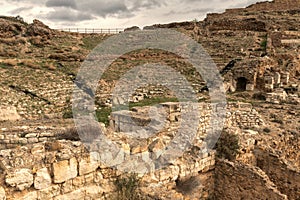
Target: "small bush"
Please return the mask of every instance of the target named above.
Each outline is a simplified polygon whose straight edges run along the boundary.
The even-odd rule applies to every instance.
[[[264,127],[263,131],[266,133],[270,133],[272,131],[270,129],[266,127],[265,129]]]
[[[63,113],[63,118],[65,119],[69,119],[73,118],[72,108],[71,110],[71,108],[67,108]]]
[[[234,161],[238,152],[239,148],[239,140],[237,135],[228,133],[227,131],[223,131],[217,143],[216,144],[216,156],[219,158],[224,158],[229,160],[230,161]]]
[[[265,93],[256,93],[253,95],[253,99],[265,101],[266,99],[265,95],[263,94]]]
[[[262,50],[262,51],[266,52],[267,51],[268,39],[268,35],[264,35],[266,36],[263,36],[263,39],[260,45]]]
[[[123,177],[119,177],[115,180],[114,184],[116,188],[117,196],[117,198],[115,199],[122,200],[138,200],[142,199],[139,193],[138,188],[140,183],[140,179],[138,178],[136,174],[131,174],[131,175]]]

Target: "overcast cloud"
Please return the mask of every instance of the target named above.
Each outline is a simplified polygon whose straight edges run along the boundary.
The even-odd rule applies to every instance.
[[[137,25],[141,27],[148,25],[159,23],[168,23],[178,21],[190,21],[194,19],[201,20],[205,17],[207,13],[216,12],[222,12],[228,8],[244,7],[257,2],[267,0],[0,0],[1,9],[0,10],[0,15],[10,15],[14,16],[19,15],[29,22],[36,18],[41,20],[53,28],[83,27],[88,28],[122,28]]]

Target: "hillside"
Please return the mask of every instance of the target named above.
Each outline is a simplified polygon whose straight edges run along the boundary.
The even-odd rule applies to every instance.
[[[0,17],[0,169],[0,199],[111,199],[113,195],[117,195],[116,199],[121,199],[119,195],[134,195],[137,190],[136,199],[287,199],[296,200],[300,198],[300,11],[300,0],[276,0],[253,4],[245,8],[229,9],[222,13],[209,13],[204,21],[182,22],[167,24],[157,24],[143,28],[150,31],[156,28],[176,30],[192,38],[201,44],[214,61],[223,77],[227,100],[224,131],[213,152],[208,151],[209,143],[206,139],[212,129],[211,118],[223,114],[211,112],[225,105],[211,104],[209,93],[201,76],[185,59],[170,52],[156,49],[142,49],[123,55],[112,63],[99,82],[96,95],[95,108],[98,128],[121,149],[116,155],[118,161],[124,161],[131,156],[136,156],[135,165],[117,165],[110,167],[98,160],[93,160],[92,155],[96,154],[97,159],[101,158],[103,151],[90,153],[86,150],[96,148],[84,146],[72,119],[72,94],[77,73],[81,65],[92,50],[113,34],[89,34],[64,32],[52,29],[37,19],[29,25],[19,17]],[[184,106],[178,104],[177,99],[172,91],[162,85],[149,85],[143,88],[138,88],[129,100],[130,111],[112,112],[112,103],[123,104],[127,99],[112,99],[112,92],[118,81],[129,70],[146,63],[160,63],[171,67],[186,77],[195,90],[198,100],[200,119],[191,117],[191,121],[200,121],[196,136],[187,152],[161,169],[156,169],[157,165],[151,162],[153,158],[159,159],[163,148],[167,148],[180,130]],[[160,111],[166,112],[167,116],[161,129],[159,120],[152,122],[148,114],[150,107],[155,104],[161,104]],[[140,182],[125,173],[125,179],[119,179],[127,169],[144,170],[143,166],[151,169],[149,173],[139,177]],[[135,134],[143,133],[143,125],[150,129],[159,132],[147,138],[134,138]],[[86,134],[94,134],[92,139],[97,139],[95,127],[88,125],[83,128]],[[141,125],[142,129],[135,130],[134,122]],[[128,186],[126,180],[133,184]]]

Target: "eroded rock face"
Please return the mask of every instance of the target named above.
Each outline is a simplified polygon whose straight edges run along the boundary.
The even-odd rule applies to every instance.
[[[33,183],[33,175],[29,169],[16,169],[13,173],[9,173],[6,177],[5,182],[9,185],[16,188],[17,189],[21,191],[26,189],[27,188],[31,187],[31,186]]]

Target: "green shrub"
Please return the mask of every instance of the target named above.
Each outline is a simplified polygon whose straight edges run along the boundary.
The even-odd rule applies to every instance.
[[[219,158],[224,158],[229,160],[230,161],[234,161],[240,147],[239,145],[239,141],[238,136],[234,134],[230,134],[229,132],[225,131],[223,131],[219,138],[218,142],[217,142],[215,147],[216,149],[216,156]]]
[[[139,193],[138,188],[140,183],[140,179],[138,178],[136,174],[131,174],[127,176],[122,176],[117,178],[114,182],[115,188],[116,186],[117,198],[115,199],[122,200],[138,200],[142,199]]]
[[[65,109],[65,111],[63,113],[63,118],[65,119],[69,119],[73,118],[73,116],[72,109],[70,108],[69,108]]]
[[[102,107],[101,109],[96,111],[96,116],[98,120],[98,121],[104,123],[107,127],[109,124],[109,117],[112,111],[113,110],[109,107]]]
[[[263,39],[260,45],[262,50],[262,51],[266,52],[267,50],[268,40],[267,42],[268,38],[268,35],[264,35],[266,36],[263,36]]]
[[[165,97],[157,97],[153,98],[146,98],[141,101],[135,103],[131,103],[129,104],[129,108],[137,107],[150,106],[162,103],[169,102],[178,102],[178,99],[174,97],[175,98]]]
[[[265,129],[264,127],[263,131],[266,133],[270,133],[272,131],[270,129],[266,127]]]

